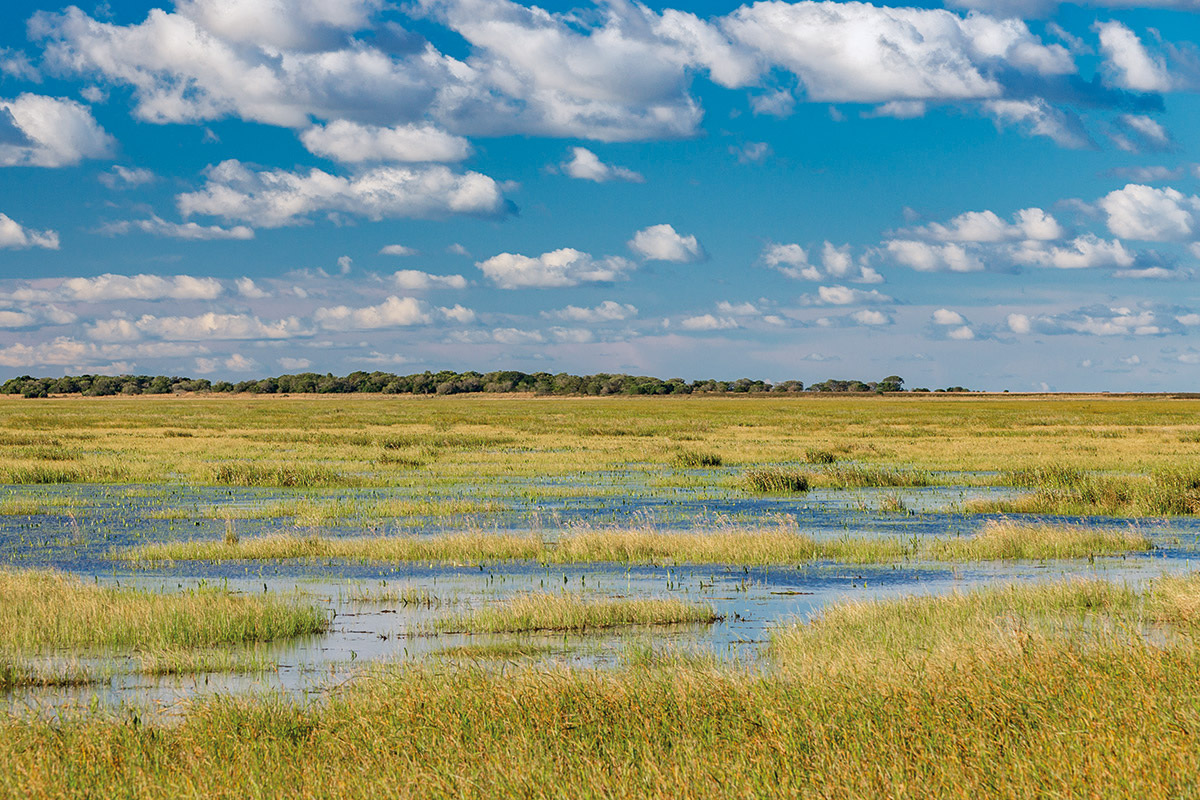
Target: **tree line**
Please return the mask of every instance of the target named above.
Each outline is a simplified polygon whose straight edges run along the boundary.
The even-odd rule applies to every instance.
[[[158,375],[83,375],[59,377],[33,377],[28,375],[12,378],[0,385],[0,392],[33,398],[78,394],[88,396],[189,393],[244,393],[273,394],[350,393],[421,394],[502,393],[532,393],[542,395],[626,395],[796,393],[803,392],[884,393],[905,391],[903,378],[894,375],[875,381],[831,379],[805,387],[800,380],[787,380],[775,383],[747,378],[728,381],[710,379],[687,381],[681,378],[660,379],[655,377],[600,373],[592,375],[553,374],[544,372],[496,371],[487,373],[443,371],[399,375],[391,373],[357,371],[344,376],[308,372],[236,382]],[[957,386],[935,391],[968,391]],[[916,387],[912,392],[929,392]]]

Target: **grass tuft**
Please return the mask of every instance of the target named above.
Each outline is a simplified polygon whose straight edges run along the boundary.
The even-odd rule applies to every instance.
[[[745,471],[742,480],[742,484],[748,491],[765,494],[789,494],[804,493],[810,490],[810,477],[808,473],[799,470],[773,467],[762,467]]]
[[[671,598],[633,599],[589,599],[577,594],[559,593],[526,593],[513,596],[498,604],[489,605],[468,613],[455,615],[437,620],[432,625],[433,630],[445,633],[520,633],[546,631],[590,632],[620,627],[693,623],[710,624],[721,619],[711,607],[692,604]]]

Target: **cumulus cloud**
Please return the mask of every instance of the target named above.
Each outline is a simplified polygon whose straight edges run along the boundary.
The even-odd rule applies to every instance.
[[[475,321],[477,315],[475,311],[460,304],[457,304],[452,307],[439,307],[438,310],[444,318],[462,324],[469,324]]]
[[[994,243],[1015,240],[1053,240],[1061,238],[1064,232],[1061,226],[1053,216],[1038,208],[1027,208],[1015,212],[1011,223],[1006,222],[990,210],[979,212],[966,212],[955,217],[945,224],[935,223],[906,231],[911,235],[947,242],[972,243]]]
[[[199,345],[169,343],[113,344],[99,344],[62,336],[49,341],[33,344],[20,343],[0,348],[0,365],[12,367],[38,367],[57,366],[79,371],[121,372],[130,370],[131,364],[125,359],[150,358],[180,358],[206,351]]]
[[[98,179],[108,188],[116,190],[135,187],[154,182],[157,177],[151,170],[140,168],[130,168],[115,164],[109,171],[99,174]]]
[[[1108,267],[1130,267],[1135,261],[1135,254],[1131,252],[1118,240],[1105,240],[1089,232],[1074,239],[1062,246],[1049,246],[1044,243],[1026,242],[1011,251],[1011,259],[1019,264],[1060,269],[1078,269]]]
[[[236,280],[235,284],[238,292],[240,295],[249,299],[261,299],[269,296],[268,292],[258,287],[252,279],[248,277],[243,277]]]
[[[255,235],[251,228],[240,225],[227,228],[215,225],[204,226],[194,222],[178,223],[166,221],[156,215],[147,219],[112,222],[101,226],[99,232],[109,235],[124,235],[134,230],[158,236],[193,241],[216,240],[246,240],[253,239]]]
[[[58,250],[60,245],[58,233],[52,230],[46,230],[40,231],[26,228],[5,214],[0,213],[0,249],[20,249],[34,247]]]
[[[1150,54],[1135,33],[1120,22],[1111,21],[1096,24],[1102,54],[1105,58],[1103,69],[1107,79],[1111,84],[1121,88],[1144,92],[1164,92],[1172,89],[1172,79],[1163,60]]]
[[[638,231],[628,243],[629,248],[645,259],[682,263],[695,263],[706,259],[706,254],[694,235],[682,236],[669,224],[657,224]]]
[[[372,306],[353,308],[345,305],[318,308],[314,313],[313,318],[320,327],[330,330],[367,330],[429,324],[433,319],[424,304],[412,297],[398,297],[394,295],[388,297],[383,303]]]
[[[223,293],[222,283],[215,279],[181,275],[168,277],[146,274],[127,276],[106,273],[92,278],[71,278],[63,281],[59,290],[67,298],[84,302],[98,302],[116,300],[213,300]]]
[[[287,370],[304,370],[312,366],[312,361],[306,358],[282,357],[277,360],[280,367]]]
[[[347,120],[336,120],[326,125],[316,125],[304,131],[300,136],[302,143],[312,153],[345,163],[378,162],[458,162],[470,155],[470,146],[467,140],[426,124],[411,124],[388,127],[361,124]]]
[[[1122,134],[1114,135],[1114,140],[1121,149],[1131,152],[1146,150],[1162,151],[1171,149],[1174,143],[1170,134],[1159,122],[1149,116],[1132,114],[1122,114],[1115,119],[1117,125],[1127,133],[1132,135],[1134,139]]]
[[[12,100],[0,99],[0,125],[9,130],[11,134],[0,141],[0,166],[62,167],[76,164],[85,159],[108,156],[114,148],[115,140],[100,127],[87,107],[73,100],[25,93]]]
[[[1011,314],[1007,317],[1008,328],[1014,333],[1056,335],[1072,334],[1107,337],[1114,336],[1158,336],[1175,333],[1185,333],[1185,326],[1179,320],[1179,315],[1168,309],[1158,309],[1150,307],[1134,308],[1123,306],[1111,306],[1097,305],[1060,313],[1039,315]]]
[[[413,248],[398,244],[384,246],[379,252],[382,255],[401,256],[399,257],[416,255],[419,252]]]
[[[400,270],[392,274],[392,283],[398,288],[406,290],[422,290],[442,288],[453,289],[464,289],[468,286],[465,277],[461,275],[437,275],[418,270]]]
[[[135,320],[116,318],[97,321],[86,328],[89,338],[98,341],[134,341],[145,336],[170,341],[244,340],[276,340],[289,339],[310,333],[296,316],[266,321],[250,314],[228,314],[209,312],[198,316],[166,316],[144,315]]]
[[[260,227],[272,228],[303,223],[309,215],[320,211],[346,213],[374,220],[408,217],[442,217],[450,214],[497,215],[505,211],[506,206],[498,186],[490,177],[474,172],[458,174],[443,166],[420,167],[377,167],[347,178],[312,169],[307,174],[275,170],[255,172],[236,160],[228,160],[208,169],[206,186],[200,191],[180,194],[176,199],[183,216],[199,214],[246,221]]]
[[[897,239],[886,242],[885,247],[888,254],[898,263],[916,270],[926,272],[972,272],[984,270],[985,266],[977,251],[961,244],[933,244],[925,241]]]
[[[597,259],[586,253],[570,248],[563,248],[532,257],[511,253],[501,253],[476,264],[486,277],[501,288],[510,289],[537,287],[565,287],[594,282],[610,282],[625,278],[637,265],[624,258],[612,256]]]
[[[569,305],[562,309],[542,313],[547,317],[578,322],[588,322],[597,323],[622,321],[637,316],[639,310],[631,304],[622,304],[611,300],[607,300],[594,307],[588,308]]]
[[[934,311],[931,316],[931,320],[934,324],[944,326],[959,326],[965,324],[965,318],[959,313],[948,309],[942,308]]]
[[[1099,207],[1106,213],[1108,229],[1115,235],[1132,239],[1155,241],[1169,241],[1197,239],[1197,223],[1200,212],[1200,196],[1187,196],[1171,187],[1159,188],[1138,184],[1128,184],[1124,188],[1111,192],[1098,202]]]
[[[1074,114],[1051,105],[1044,98],[1036,97],[1029,99],[1007,99],[989,100],[983,103],[983,109],[999,123],[1015,125],[1025,131],[1027,135],[1047,137],[1062,147],[1076,149],[1091,147],[1093,143]]]
[[[718,317],[712,314],[705,314],[696,316],[687,317],[681,320],[679,324],[684,330],[695,331],[710,331],[734,329],[739,327],[737,321],[729,317]]]
[[[806,296],[805,301],[810,304],[834,305],[875,304],[892,302],[892,298],[875,290],[866,291],[838,285],[819,287],[816,297]]]
[[[863,309],[851,314],[850,319],[859,325],[872,327],[892,324],[893,320],[885,313],[877,310]]]
[[[597,182],[604,182],[616,180],[638,183],[644,182],[644,178],[641,174],[624,167],[607,164],[601,161],[595,153],[583,147],[571,147],[571,159],[561,164],[562,169],[569,177]]]

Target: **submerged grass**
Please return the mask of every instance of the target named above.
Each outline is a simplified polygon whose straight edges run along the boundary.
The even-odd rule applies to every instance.
[[[588,598],[578,594],[560,593],[523,593],[469,612],[439,619],[432,623],[432,630],[445,633],[518,633],[560,631],[581,633],[621,627],[694,623],[708,624],[721,619],[711,607],[698,605],[671,598],[630,599]]]
[[[554,540],[535,534],[498,534],[474,531],[440,536],[336,537],[277,535],[251,538],[230,544],[212,540],[147,544],[125,552],[124,559],[138,566],[183,560],[225,561],[229,560],[336,559],[362,563],[445,562],[470,565],[519,560],[546,563],[575,563],[783,565],[819,560],[866,564],[916,560],[965,561],[1077,558],[1151,550],[1151,540],[1139,531],[1022,522],[988,521],[979,532],[971,536],[948,539],[917,539],[880,536],[819,539],[803,534],[790,525],[751,530],[728,528],[704,531],[661,531],[651,528],[581,528],[564,531]]]
[[[177,725],[147,725],[101,714],[83,714],[52,721],[0,716],[0,795],[106,796],[501,797],[745,798],[750,797],[1190,797],[1200,791],[1200,697],[1200,654],[1189,622],[1172,609],[1193,605],[1200,591],[1195,577],[1156,583],[1146,594],[1111,584],[1086,582],[990,589],[942,598],[915,598],[835,607],[813,622],[782,631],[773,641],[774,670],[752,670],[695,659],[649,658],[613,671],[434,663],[381,670],[321,703],[290,702],[279,697],[215,698],[195,703]],[[1178,635],[1154,646],[1136,632],[1144,622],[1174,625]]]
[[[273,595],[242,596],[215,589],[194,590],[179,594],[168,594],[136,589],[99,586],[53,572],[0,570],[0,653],[30,652],[51,648],[90,648],[163,649],[204,647],[266,641],[320,632],[329,625],[325,614],[317,608]]]

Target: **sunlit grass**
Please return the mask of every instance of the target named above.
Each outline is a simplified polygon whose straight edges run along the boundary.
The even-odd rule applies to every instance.
[[[793,797],[1187,797],[1196,794],[1200,760],[1194,737],[1200,730],[1200,650],[1192,634],[1198,580],[1193,577],[1156,582],[1147,592],[1094,581],[993,588],[946,596],[874,601],[833,607],[811,623],[796,623],[773,638],[773,670],[749,669],[699,658],[643,657],[614,670],[471,665],[472,656],[377,670],[320,703],[291,702],[278,697],[219,697],[196,702],[180,722],[152,726],[102,714],[70,715],[51,722],[25,717],[0,717],[0,793],[12,796],[174,796],[603,797],[698,798]],[[1145,634],[1147,624],[1171,629],[1151,643]]]
[[[469,564],[521,561],[567,564],[573,563],[782,565],[821,560],[865,564],[910,560],[971,561],[1078,558],[1144,551],[1154,546],[1147,536],[1139,531],[1051,524],[988,521],[977,534],[953,538],[870,536],[811,537],[786,524],[760,529],[717,528],[699,531],[662,531],[652,528],[572,528],[551,539],[539,534],[507,534],[476,531],[434,536],[338,537],[275,535],[249,538],[232,543],[211,540],[144,544],[122,554],[128,562],[145,565],[186,560],[215,561],[304,559],[380,563],[419,562]]]
[[[621,627],[694,623],[711,623],[720,619],[711,607],[694,604],[671,598],[620,599],[596,598],[566,593],[522,593],[500,602],[486,605],[473,611],[441,618],[431,623],[432,630],[451,633],[518,633],[550,631],[589,632]]]
[[[1194,467],[1158,469],[1149,475],[1102,475],[1063,465],[1052,465],[1043,469],[1023,470],[1006,473],[1004,478],[1014,486],[1035,489],[1034,493],[1008,498],[976,500],[967,504],[968,511],[985,512],[1125,516],[1132,517],[1200,514],[1200,471]]]
[[[324,612],[292,599],[269,594],[245,596],[215,589],[201,589],[173,594],[97,585],[53,572],[0,570],[0,652],[14,653],[52,648],[124,648],[151,649],[190,648],[274,640],[323,631],[329,625]]]

